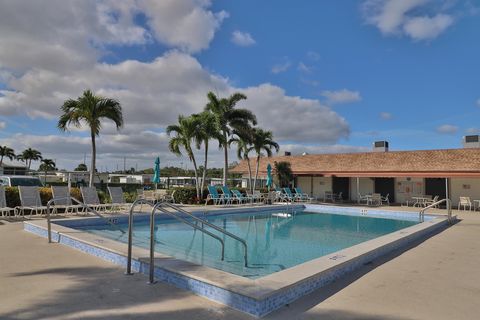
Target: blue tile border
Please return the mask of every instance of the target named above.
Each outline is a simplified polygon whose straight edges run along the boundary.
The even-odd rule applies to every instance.
[[[427,228],[413,233],[354,258],[314,276],[300,281],[286,288],[277,290],[260,299],[251,297],[235,292],[233,288],[229,290],[157,266],[155,270],[155,278],[173,285],[177,287],[191,291],[199,295],[247,313],[257,317],[262,317],[281,307],[302,297],[363,266],[364,264],[396,250],[406,247],[414,241],[427,237],[447,224],[446,220],[439,223],[433,224]],[[52,230],[52,241],[60,243],[111,262],[121,266],[126,266],[126,259],[125,255],[78,240],[66,234],[57,232]],[[47,232],[45,228],[26,221],[23,229],[43,237],[47,237]],[[146,274],[150,271],[148,261],[132,259],[132,270]],[[332,211],[345,213],[345,209],[350,209],[343,207],[319,206],[318,210],[332,209]],[[78,226],[89,222],[85,222],[86,219],[80,219],[74,224]],[[390,215],[395,212],[386,211],[378,213],[383,216],[387,214]],[[359,208],[353,208],[350,214],[358,214]],[[69,222],[67,226],[73,226]]]

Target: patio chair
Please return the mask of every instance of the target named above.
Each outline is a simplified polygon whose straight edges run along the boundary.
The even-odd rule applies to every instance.
[[[338,202],[343,202],[344,198],[343,200],[343,192],[339,192],[336,196],[334,193],[334,199],[340,201]]]
[[[222,186],[221,188],[223,193],[222,195],[225,204],[233,204],[233,201],[237,200],[238,201],[232,194],[232,193],[228,187],[226,186]]]
[[[425,206],[429,206],[439,201],[439,196],[437,195],[431,200],[426,200],[425,202]],[[439,207],[439,206],[438,204],[433,207],[437,208]]]
[[[252,195],[255,201],[256,200],[258,202],[264,202],[264,195],[258,190],[254,190]]]
[[[7,206],[6,198],[5,193],[5,188],[4,186],[0,186],[0,211],[2,215],[2,217],[9,216],[12,211],[14,216],[18,215],[17,214],[17,212],[16,208],[12,208]]]
[[[370,205],[375,205],[380,206],[382,202],[382,199],[381,194],[377,193],[373,193],[371,197],[368,200],[367,204]]]
[[[85,204],[90,207],[97,211],[101,211],[102,209],[105,213],[110,206],[111,209],[111,204],[104,204],[100,203],[100,202],[97,191],[95,187],[80,187],[80,189],[82,196],[84,204]]]
[[[233,189],[235,190],[231,190],[232,193],[234,197],[238,202],[240,204],[244,203],[245,204],[249,203],[253,203],[253,197],[249,196],[244,196],[239,190]]]
[[[215,205],[223,204],[224,200],[223,196],[219,194],[216,187],[211,185],[209,185],[207,186],[209,193],[206,199],[205,205],[208,204],[208,203],[211,199],[213,203]]]
[[[300,187],[295,187],[297,188],[294,188],[296,194],[301,200],[306,201],[312,202],[314,199],[315,198],[311,197],[306,193],[304,193]]]
[[[123,210],[127,210],[131,205],[131,203],[126,203],[123,191],[121,187],[109,187],[111,186],[107,187],[110,195],[111,201],[112,211],[119,210],[117,211]]]
[[[53,207],[53,213],[58,213],[58,209],[63,209],[65,214],[74,213],[79,213],[79,209],[82,209],[82,213],[84,209],[81,205],[73,204],[71,200],[70,192],[68,186],[52,186],[51,188],[53,199],[54,206]]]
[[[302,201],[301,199],[291,192],[290,188],[287,187],[283,189],[286,197],[288,201],[293,202],[298,201]]]
[[[137,195],[136,199],[142,199],[144,198],[143,191],[144,193],[144,189],[137,189],[136,192]]]
[[[367,205],[371,196],[367,195],[361,195],[359,192],[357,195],[359,201],[358,202],[360,203],[365,202]]]
[[[23,216],[25,216],[25,210],[29,210],[31,216],[34,211],[36,215],[41,215],[44,213],[46,213],[47,207],[42,205],[39,191],[37,186],[19,186],[18,188],[21,202],[21,206],[17,207],[18,212]]]
[[[389,194],[389,192],[384,198],[382,195],[381,200],[381,201],[382,206],[385,202],[388,206],[390,205]]]
[[[459,203],[458,205],[458,209],[461,209],[462,205],[465,212],[467,205],[468,207],[470,212],[472,209],[472,203],[470,199],[470,197],[460,197]]]
[[[263,199],[263,203],[266,204],[274,204],[278,199],[277,192],[275,191],[271,191],[266,194],[266,198],[264,195]]]

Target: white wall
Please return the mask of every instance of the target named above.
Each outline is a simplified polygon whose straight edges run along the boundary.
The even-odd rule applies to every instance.
[[[450,178],[450,193],[453,206],[457,206],[459,201],[459,197],[462,196],[470,197],[473,206],[473,200],[480,200],[480,179],[476,178]]]
[[[374,180],[370,178],[369,178],[361,177],[363,178],[359,178],[359,186],[360,194],[363,195],[370,194],[374,193]],[[357,179],[356,177],[352,177],[351,179],[350,177],[350,196],[351,200],[356,201],[357,201],[358,196],[357,196],[359,192],[357,190]]]
[[[404,203],[412,197],[425,195],[425,185],[424,178],[413,178],[401,177],[395,179],[395,202],[400,203]]]

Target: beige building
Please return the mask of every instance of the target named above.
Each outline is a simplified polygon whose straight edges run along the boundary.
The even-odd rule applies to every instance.
[[[357,201],[359,195],[380,193],[385,197],[388,193],[391,203],[404,203],[414,197],[429,196],[433,197],[437,196],[441,199],[449,197],[456,207],[460,196],[470,197],[472,201],[480,199],[480,148],[406,151],[388,151],[388,143],[383,141],[376,143],[373,152],[337,154],[325,154],[290,156],[279,156],[268,158],[261,158],[259,175],[261,179],[266,179],[266,167],[269,162],[274,169],[274,162],[286,161],[290,163],[294,177],[292,185],[301,187],[302,191],[322,200],[326,192],[341,193],[344,200]],[[231,171],[237,173],[242,173],[244,178],[248,177],[247,163],[243,161]],[[252,167],[256,167],[256,159],[251,159]]]

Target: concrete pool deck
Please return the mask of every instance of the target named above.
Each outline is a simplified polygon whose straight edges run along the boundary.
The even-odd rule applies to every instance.
[[[147,277],[138,274],[132,277],[124,277],[122,268],[59,244],[47,244],[45,239],[22,231],[22,223],[11,223],[0,220],[0,295],[0,319],[161,319],[222,319],[251,319],[252,317],[163,283],[152,286],[146,285]],[[359,270],[267,316],[273,319],[312,319],[321,316],[332,319],[470,319],[478,317],[480,294],[480,213],[464,213],[459,211],[460,222],[392,259],[385,258],[363,267]]]

